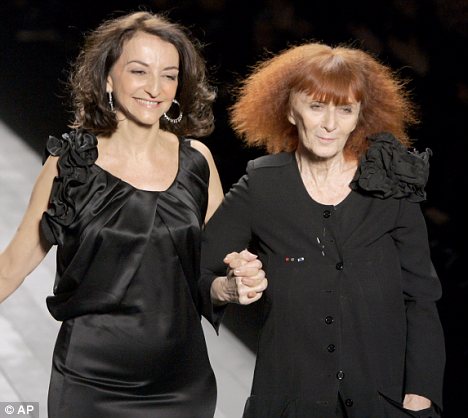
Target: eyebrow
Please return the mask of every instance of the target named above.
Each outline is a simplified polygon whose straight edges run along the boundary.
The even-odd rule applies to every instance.
[[[133,63],[136,63],[142,65],[146,67],[148,67],[150,66],[146,63],[142,61],[138,60],[131,60],[126,63],[126,65]],[[166,67],[162,70],[179,70],[179,67],[177,66],[168,66],[170,67]]]
[[[360,103],[358,102],[348,102],[350,103],[345,103],[338,105],[335,104],[336,107],[343,107],[350,106],[354,108],[359,106]],[[315,99],[308,102],[306,103],[311,104],[315,103],[319,104],[323,104],[325,105],[331,102],[320,101],[322,100],[315,100]]]

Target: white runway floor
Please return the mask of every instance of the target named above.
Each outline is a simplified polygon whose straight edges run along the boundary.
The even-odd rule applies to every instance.
[[[53,248],[42,264],[28,277],[23,285],[8,299],[0,307],[0,402],[39,402],[41,418],[47,417],[46,403],[52,351],[59,325],[46,310],[45,297],[51,293],[54,279],[54,262],[55,252]],[[3,249],[11,238],[24,213],[34,181],[41,168],[40,157],[0,121],[0,248]],[[221,328],[219,338],[208,323],[203,321],[210,357],[218,381],[218,405],[215,418],[241,418],[243,406],[250,389],[254,365],[254,356],[227,328]]]

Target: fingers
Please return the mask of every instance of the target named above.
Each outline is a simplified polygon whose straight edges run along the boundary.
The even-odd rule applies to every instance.
[[[246,261],[252,261],[256,259],[257,259],[258,256],[257,255],[250,252],[246,249],[244,249],[239,255]]]
[[[258,256],[250,252],[246,249],[245,249],[239,253],[238,252],[234,252],[227,254],[223,261],[227,264],[231,264],[230,263],[237,260],[237,262],[239,266],[243,264],[245,262],[253,261],[253,260],[257,259]]]
[[[264,277],[260,278],[254,279],[248,279],[253,285],[246,285],[244,282],[247,278],[236,278],[238,287],[237,289],[238,303],[243,305],[247,305],[252,303],[260,299],[268,285],[268,280]]]
[[[257,279],[250,278],[248,279],[234,276],[224,278],[223,283],[223,297],[218,299],[228,302],[246,305],[250,304],[261,298],[263,293],[267,287],[268,282],[264,275],[260,275]],[[250,280],[250,285],[245,285],[244,280]]]
[[[227,272],[227,286],[231,301],[237,303],[245,305],[253,303],[262,297],[263,292],[266,288],[268,284],[265,273],[262,269],[262,264],[256,255],[246,250],[239,252],[233,252],[226,255],[224,262],[228,265]]]
[[[233,275],[241,279],[243,284],[249,287],[256,287],[262,283],[266,276],[265,271],[261,269],[255,268],[250,268],[246,271],[238,269],[232,271]]]
[[[228,266],[229,269],[235,270],[235,276],[254,276],[261,269],[262,265],[261,261],[257,259],[257,256],[256,256],[250,260],[243,259],[238,253],[231,253],[225,257],[224,261]]]
[[[239,267],[231,267],[229,268],[233,269],[233,274],[238,277],[254,277],[258,275],[259,273],[263,271],[262,268],[262,263],[258,260],[254,261],[256,262],[248,262],[250,263]]]
[[[241,277],[240,278],[243,284],[251,288],[257,288],[257,287],[262,285],[265,280],[265,272],[262,270],[260,270],[257,275],[250,277],[243,276]]]

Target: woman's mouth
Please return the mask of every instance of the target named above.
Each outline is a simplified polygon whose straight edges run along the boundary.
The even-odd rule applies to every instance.
[[[146,107],[157,107],[163,102],[159,101],[151,100],[136,98],[135,100],[140,104],[141,104]]]

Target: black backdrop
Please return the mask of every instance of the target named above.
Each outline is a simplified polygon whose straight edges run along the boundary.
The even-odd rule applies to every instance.
[[[231,89],[238,78],[246,74],[248,68],[267,52],[276,52],[292,44],[308,40],[315,40],[333,44],[352,43],[378,55],[382,60],[412,80],[410,84],[415,100],[421,107],[422,124],[412,132],[418,149],[431,148],[434,153],[427,201],[424,208],[430,235],[433,258],[445,291],[439,307],[446,335],[447,359],[444,418],[460,418],[466,414],[468,359],[468,278],[463,267],[467,253],[466,238],[466,205],[462,196],[467,189],[467,176],[463,166],[467,153],[467,111],[468,94],[465,59],[468,22],[468,2],[461,0],[391,0],[342,2],[338,1],[232,0],[75,1],[55,0],[3,0],[0,6],[0,118],[26,140],[34,150],[40,153],[49,134],[58,135],[66,130],[70,115],[63,87],[70,61],[75,57],[84,32],[93,28],[106,18],[141,9],[167,13],[169,18],[188,26],[195,37],[205,45],[204,54],[210,67],[211,79],[218,89],[218,99],[215,106],[216,130],[205,142],[211,149],[218,166],[225,191],[243,174],[247,161],[262,154],[261,150],[246,149],[230,130],[225,109],[232,103]],[[224,322],[251,350],[255,349],[258,319],[255,306],[244,307],[231,306]]]

